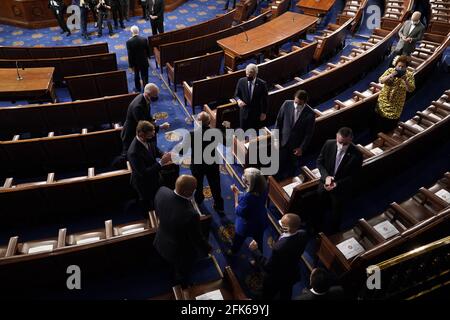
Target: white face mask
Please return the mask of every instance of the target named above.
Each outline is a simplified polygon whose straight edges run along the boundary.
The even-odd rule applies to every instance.
[[[279,224],[283,232],[286,233],[288,232],[288,229],[284,226],[282,225],[281,220],[282,219],[278,220],[278,224]]]

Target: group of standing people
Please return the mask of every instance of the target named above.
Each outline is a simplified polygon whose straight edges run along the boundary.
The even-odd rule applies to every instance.
[[[94,27],[97,28],[97,34],[99,38],[103,35],[103,31],[104,23],[106,23],[110,36],[114,34],[113,23],[115,29],[125,29],[124,20],[129,21],[130,11],[130,0],[73,0],[73,4],[77,5],[80,9],[80,25],[82,37],[86,40],[91,40],[87,29],[89,16],[90,11],[95,23]],[[164,32],[164,0],[139,0],[142,7],[144,18],[150,19],[153,34]],[[66,6],[63,0],[48,0],[48,6],[52,11],[55,16],[62,31],[61,33],[67,33],[67,37],[72,34],[64,18],[64,14],[66,10]]]
[[[148,60],[150,56],[147,39],[139,36],[139,30],[135,25],[131,29],[132,37],[127,43],[130,68],[134,69],[137,92],[144,86],[144,92],[136,97],[130,105],[122,133],[123,147],[122,156],[129,160],[132,168],[131,184],[137,192],[140,202],[146,211],[155,210],[160,220],[160,224],[154,245],[162,257],[173,266],[177,280],[186,286],[189,271],[197,257],[210,251],[210,247],[200,229],[199,208],[204,200],[203,181],[206,176],[215,202],[213,207],[220,215],[224,215],[224,203],[221,191],[219,164],[207,164],[191,155],[191,175],[180,176],[172,189],[161,183],[161,169],[172,163],[173,154],[161,152],[157,146],[155,135],[160,128],[167,129],[169,124],[158,126],[150,114],[150,102],[157,97],[159,90],[154,83],[148,84]],[[313,224],[316,231],[322,230],[330,234],[339,230],[346,203],[350,200],[354,181],[362,167],[363,155],[353,143],[353,131],[347,127],[342,127],[336,132],[336,137],[325,142],[317,159],[317,166],[321,176],[318,188],[314,191],[315,207],[303,217],[291,213],[285,214],[279,222],[282,234],[273,246],[272,254],[268,257],[263,256],[263,237],[268,224],[266,204],[267,200],[267,183],[260,170],[253,168],[245,169],[242,179],[246,190],[240,191],[235,185],[231,186],[236,216],[234,241],[226,254],[232,256],[237,254],[247,238],[252,238],[249,248],[254,254],[253,265],[264,270],[263,298],[270,299],[277,297],[291,299],[293,285],[300,277],[298,263],[308,240],[308,233],[304,228],[304,222]],[[389,132],[395,128],[402,112],[407,93],[415,90],[414,75],[408,68],[408,57],[423,34],[419,14],[414,13],[411,21],[406,22],[399,31],[400,40],[396,48],[393,68],[389,68],[379,79],[382,86],[371,127],[372,133]],[[276,180],[282,180],[296,175],[308,150],[315,127],[315,112],[308,103],[308,92],[299,89],[292,99],[284,102],[277,115],[275,126],[279,133],[277,138],[281,164]],[[236,85],[235,98],[240,110],[240,128],[245,129],[259,129],[266,121],[268,89],[265,80],[258,78],[258,67],[250,63],[246,68],[246,76],[240,79]],[[332,287],[326,273],[319,268],[311,274],[311,288],[298,299],[312,300],[341,295],[341,290]],[[210,116],[202,111],[197,118],[201,125],[197,128],[203,135],[209,128]],[[323,221],[326,210],[331,213],[329,220]],[[191,150],[195,148],[196,141],[191,138]]]

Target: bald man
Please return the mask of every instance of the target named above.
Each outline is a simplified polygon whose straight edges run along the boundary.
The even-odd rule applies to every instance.
[[[191,134],[191,171],[193,175],[197,180],[197,187],[195,195],[195,201],[199,206],[204,202],[203,185],[204,177],[206,176],[214,201],[213,207],[220,215],[224,215],[224,201],[221,195],[220,172],[219,164],[215,162],[211,164],[207,164],[203,158],[204,149],[212,142],[207,141],[203,141],[204,132],[209,129],[210,117],[206,112],[200,112],[197,119],[200,124]],[[215,149],[210,156],[215,159],[217,155]],[[199,154],[195,154],[196,146],[199,146],[197,150]]]
[[[294,284],[300,280],[300,260],[307,243],[307,232],[301,228],[301,219],[297,214],[287,213],[279,220],[279,224],[283,232],[273,247],[271,256],[267,259],[262,255],[258,248],[256,241],[252,241],[249,246],[249,249],[252,250],[255,256],[255,264],[260,267],[265,271],[263,282],[263,294],[262,298],[265,300],[272,300],[276,299],[287,300],[291,300],[292,296],[292,288]]]
[[[412,14],[411,20],[406,21],[398,32],[399,40],[396,47],[394,52],[394,56],[399,55],[410,55],[414,50],[416,46],[417,41],[420,41],[423,37],[425,31],[425,27],[420,21],[421,13],[417,11]]]
[[[194,263],[202,254],[206,255],[211,249],[209,244],[201,232],[200,223],[200,216],[193,206],[193,193],[197,186],[197,182],[194,176],[187,175],[182,175],[176,180],[175,191],[165,187],[161,187],[158,191],[155,197],[155,210],[160,222],[154,242],[154,247],[165,261],[170,264],[174,272],[175,284],[180,284],[186,287],[189,273]]]

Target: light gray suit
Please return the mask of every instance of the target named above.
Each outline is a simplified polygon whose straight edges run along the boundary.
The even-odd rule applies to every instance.
[[[410,55],[414,51],[417,41],[419,41],[423,38],[425,27],[420,21],[414,28],[411,32],[409,32],[411,27],[412,21],[408,19],[399,30],[398,34],[400,38],[397,44],[395,51],[398,54]],[[408,37],[406,38],[413,38],[411,43],[403,41],[400,36]]]

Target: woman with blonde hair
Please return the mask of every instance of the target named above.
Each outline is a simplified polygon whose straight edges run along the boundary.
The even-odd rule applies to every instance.
[[[236,218],[235,223],[235,235],[230,253],[234,254],[238,252],[247,237],[253,238],[258,244],[260,250],[262,251],[264,232],[268,224],[268,220],[266,207],[267,195],[267,185],[265,177],[262,175],[261,171],[255,168],[246,168],[244,172],[242,179],[246,187],[246,191],[242,192],[234,185],[231,186],[234,196]]]

